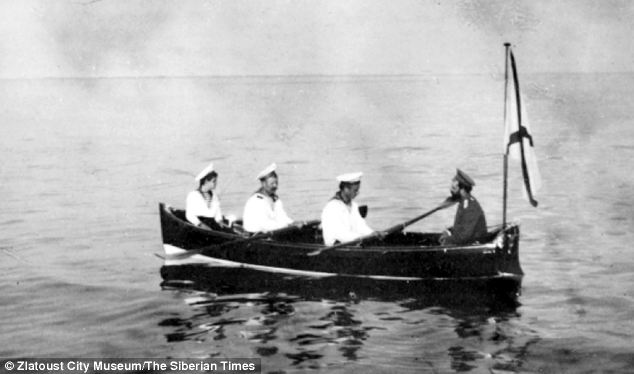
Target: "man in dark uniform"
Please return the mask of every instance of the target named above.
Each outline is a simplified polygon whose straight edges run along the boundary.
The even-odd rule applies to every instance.
[[[453,199],[458,202],[458,207],[456,213],[453,227],[444,231],[440,239],[441,244],[469,244],[481,240],[487,235],[486,219],[484,213],[477,200],[471,195],[471,191],[475,183],[468,175],[458,168],[456,175],[453,179],[450,191]]]

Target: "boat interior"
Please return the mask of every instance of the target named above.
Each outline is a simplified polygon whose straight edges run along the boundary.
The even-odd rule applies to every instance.
[[[407,246],[426,247],[439,246],[441,233],[427,233],[403,231],[391,234],[383,238],[368,240],[363,242],[363,247],[400,246]],[[309,225],[286,232],[274,235],[274,240],[281,242],[288,242],[312,244],[323,244],[322,228],[318,225]],[[241,220],[234,222],[230,228],[228,225],[221,226],[212,219],[204,217],[198,217],[214,231],[236,234],[247,238],[250,234],[243,229]],[[501,226],[499,225],[494,227],[490,227],[488,234],[481,242],[485,242],[492,241],[501,230]],[[170,209],[171,213],[186,224],[190,224],[186,219],[184,210]]]

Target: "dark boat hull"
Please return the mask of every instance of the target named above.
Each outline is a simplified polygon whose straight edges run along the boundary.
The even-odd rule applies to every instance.
[[[473,280],[492,280],[499,279],[519,285],[523,275],[519,262],[519,227],[514,224],[491,232],[485,243],[465,246],[441,246],[436,243],[440,234],[400,233],[386,238],[382,241],[368,242],[361,246],[344,247],[325,251],[316,256],[307,256],[311,252],[323,247],[319,230],[303,230],[271,239],[261,239],[229,245],[219,245],[241,238],[238,233],[199,229],[183,220],[183,212],[160,204],[161,227],[165,251],[168,256],[193,251],[200,252],[205,255],[192,255],[192,259],[208,261],[216,266],[242,268],[283,274],[316,277],[361,277],[382,280],[402,280],[406,281],[450,279]]]
[[[370,300],[388,302],[397,302],[415,306],[420,309],[431,306],[444,306],[450,308],[465,308],[472,312],[474,308],[504,310],[515,308],[518,304],[519,284],[511,279],[503,278],[471,280],[459,279],[405,281],[379,280],[369,278],[340,276],[313,278],[257,271],[246,268],[232,268],[209,266],[202,264],[184,264],[182,265],[165,265],[159,270],[163,281],[160,285],[165,289],[196,291],[210,293],[215,300],[240,300],[251,301],[255,299],[296,298],[315,301],[322,300],[353,301]]]

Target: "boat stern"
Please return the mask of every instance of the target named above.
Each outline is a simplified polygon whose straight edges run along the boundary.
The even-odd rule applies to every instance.
[[[518,223],[509,223],[504,229],[499,232],[495,239],[496,250],[496,254],[498,261],[498,271],[502,274],[506,274],[521,278],[524,274],[521,268],[519,260],[519,242],[520,232]]]

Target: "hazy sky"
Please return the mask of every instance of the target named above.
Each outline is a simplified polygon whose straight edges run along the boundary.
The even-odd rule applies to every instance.
[[[522,71],[569,71],[600,72],[631,71],[634,60],[634,0],[456,0],[452,1],[410,0],[298,0],[188,0],[176,1],[140,0],[1,0],[0,8],[0,78],[79,76],[144,76],[330,74],[426,74],[496,72],[503,68],[504,41],[513,43],[516,55],[521,56]]]

